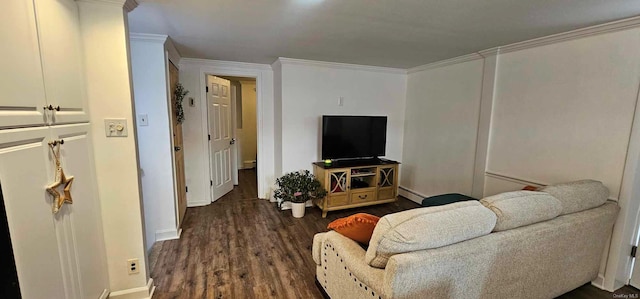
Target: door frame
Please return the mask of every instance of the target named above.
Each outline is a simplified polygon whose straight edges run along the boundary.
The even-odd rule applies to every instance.
[[[216,71],[202,71],[201,76],[202,83],[201,93],[201,97],[204,101],[205,107],[209,104],[206,89],[208,86],[207,76],[225,77],[224,76],[251,78],[256,80],[256,100],[257,134],[257,177],[258,196],[260,199],[260,193],[261,187],[264,188],[264,172],[261,168],[261,161],[264,162],[264,158],[260,158],[265,154],[261,151],[263,138],[263,129],[261,125],[262,121],[263,108],[261,104],[262,76],[259,71],[239,71],[225,70]],[[202,109],[202,127],[207,129],[203,130],[205,143],[205,150],[209,164],[209,181],[213,180],[211,166],[212,164],[210,152],[210,143],[208,139],[209,131],[209,118],[208,109]],[[237,122],[236,115],[232,115],[232,119],[234,127],[233,132],[235,139],[236,135]],[[214,202],[213,188],[209,188],[209,202]],[[237,163],[231,163],[235,170],[234,174],[238,172]],[[232,97],[232,103],[235,103],[234,97]],[[237,145],[234,150],[237,154]],[[234,105],[233,110],[236,110]]]
[[[236,85],[230,85],[231,105],[232,121],[231,119],[232,127],[232,137],[235,141],[234,145],[231,152],[232,162],[232,182],[234,186],[239,185],[239,174],[238,172],[239,170],[237,161],[240,147],[237,129],[237,112],[237,97],[238,93]]]
[[[179,64],[173,61],[169,51],[165,49],[165,71],[167,86],[167,100],[169,123],[169,133],[171,149],[172,176],[173,180],[174,214],[178,239],[180,236],[182,231],[179,214],[180,212],[179,205],[178,184],[177,171],[174,150],[175,145],[173,136],[174,132],[173,123],[175,116],[173,115],[172,98],[174,90],[173,91],[170,85],[170,64],[173,64],[177,68],[179,74],[180,68]]]

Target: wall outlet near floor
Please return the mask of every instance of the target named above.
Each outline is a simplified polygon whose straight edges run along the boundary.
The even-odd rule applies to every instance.
[[[139,261],[136,257],[136,259],[131,259],[127,260],[128,272],[130,274],[135,274],[139,273]]]

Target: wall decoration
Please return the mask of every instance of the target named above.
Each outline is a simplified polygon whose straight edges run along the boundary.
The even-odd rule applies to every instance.
[[[184,97],[190,92],[187,90],[185,90],[181,83],[177,83],[174,93],[176,99],[175,103],[176,119],[179,124],[183,123],[185,119],[184,115],[183,106],[183,102],[182,104]]]
[[[48,143],[52,153],[55,160],[56,168],[55,181],[47,186],[46,190],[53,198],[53,214],[57,213],[61,208],[64,203],[72,204],[73,201],[71,193],[71,189],[74,178],[73,176],[67,177],[64,173],[64,171],[61,165],[60,154],[60,146],[65,142],[63,140],[55,141]],[[63,185],[63,189],[62,193],[58,192],[58,188]]]

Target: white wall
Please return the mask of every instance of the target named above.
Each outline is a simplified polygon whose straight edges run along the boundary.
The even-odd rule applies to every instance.
[[[500,55],[496,83],[487,168],[488,172],[534,182],[551,183],[588,178],[603,181],[610,190],[612,198],[617,199],[620,189],[638,89],[640,74],[639,29],[606,34],[512,52]]]
[[[198,206],[211,204],[209,163],[208,152],[208,134],[205,85],[205,74],[256,78],[257,90],[257,113],[260,121],[257,125],[258,159],[257,163],[258,193],[259,198],[269,198],[271,185],[275,182],[274,165],[274,113],[273,72],[269,65],[182,58],[180,64],[180,81],[190,93],[187,97],[193,97],[195,101],[195,107],[184,105],[185,121],[183,125],[185,160],[186,183],[189,189],[187,196],[187,206]]]
[[[144,126],[137,122],[137,136],[144,211],[146,246],[147,253],[158,239],[157,233],[161,238],[171,232],[173,236],[177,238],[176,204],[173,166],[172,133],[170,115],[170,99],[168,87],[167,60],[165,53],[165,44],[167,36],[133,34],[130,41],[131,53],[131,62],[136,115],[147,115],[148,125]],[[189,105],[187,100],[184,105]]]
[[[278,59],[272,64],[274,83],[274,136],[273,134],[274,142],[274,176],[279,177],[283,174],[282,169],[282,65]]]
[[[136,294],[149,296],[148,279],[144,245],[142,210],[139,182],[135,122],[133,116],[133,102],[129,69],[129,53],[126,15],[123,10],[123,1],[101,2],[97,3],[82,1],[79,6],[87,73],[87,93],[89,102],[98,189],[101,205],[111,293],[113,299],[123,292],[131,292],[134,299]],[[128,125],[128,138],[105,138],[104,118],[125,118]],[[138,258],[140,274],[128,275],[127,259]]]
[[[401,161],[404,124],[406,85],[406,75],[404,70],[368,67],[288,59],[280,58],[282,90],[281,107],[282,169],[283,173],[304,169],[312,169],[312,162],[321,161],[321,115],[369,115],[388,116],[386,158]],[[338,105],[339,96],[344,98],[343,106]]]
[[[257,156],[257,138],[256,105],[256,86],[255,81],[241,81],[242,97],[242,129],[237,131],[241,134],[240,139],[241,137],[241,160],[243,164],[243,167],[247,167],[251,165],[250,161],[255,161]]]
[[[604,258],[596,285],[611,291],[619,287],[628,279],[630,260],[628,253],[636,237],[639,203],[633,199],[640,195],[635,185],[640,175],[638,164],[640,157],[640,117],[637,112],[638,90],[640,83],[640,31],[638,19],[606,24],[489,50],[409,70],[402,186],[416,190],[423,184],[430,187],[420,190],[425,195],[432,195],[431,190],[437,189],[438,176],[453,174],[447,192],[467,192],[469,187],[469,166],[474,164],[473,193],[479,196],[520,189],[525,185],[543,185],[589,178],[603,181],[610,190],[612,199],[618,200],[621,210],[612,235],[610,248],[602,254]],[[437,119],[441,115],[452,115],[452,108],[463,117],[472,117],[475,110],[477,123],[457,124]],[[447,161],[446,165],[456,165],[456,154],[465,161],[460,173],[438,168],[440,164],[426,157]],[[478,132],[475,144],[459,143],[452,150],[450,138],[471,137],[474,127]],[[447,142],[438,142],[438,136],[430,136],[433,127],[447,136]],[[470,161],[468,152],[460,155],[466,145],[468,150],[475,145],[475,157]],[[453,102],[443,105],[438,101],[446,96]],[[456,102],[468,102],[470,107],[455,107]],[[420,144],[418,140],[426,138],[437,142]],[[422,160],[418,153],[422,150],[430,151]],[[415,201],[421,196],[408,193]],[[416,182],[422,176],[430,181]],[[479,98],[480,109],[471,109],[477,106]],[[430,119],[419,118],[423,114]]]
[[[483,60],[474,60],[445,67],[436,68],[409,74],[408,79],[403,154],[403,164],[401,170],[401,186],[423,197],[446,193],[461,193],[470,195],[472,189],[477,131],[482,84]]]

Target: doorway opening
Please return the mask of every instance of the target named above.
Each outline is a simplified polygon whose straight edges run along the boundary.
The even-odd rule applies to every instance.
[[[257,198],[257,113],[256,78],[215,75],[207,75],[206,79],[207,109],[209,136],[209,153],[212,203],[226,196],[239,199]]]

